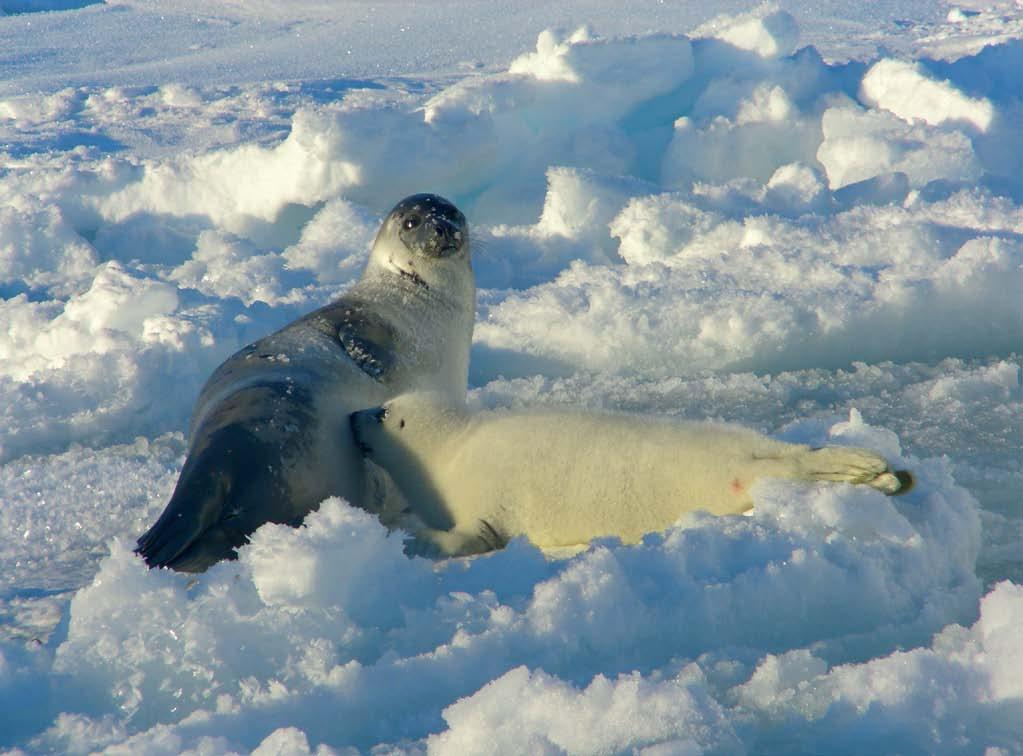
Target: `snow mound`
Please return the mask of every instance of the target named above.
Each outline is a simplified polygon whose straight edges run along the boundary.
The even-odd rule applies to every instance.
[[[400,1],[384,15],[355,4],[158,4],[129,1],[0,20],[8,76],[0,88],[0,462],[0,560],[0,748],[67,753],[254,753],[587,751],[819,753],[841,743],[860,752],[1021,752],[1019,624],[1023,575],[1021,333],[1023,274],[1022,24],[1013,2],[826,12],[766,5],[680,33],[698,20],[681,6],[567,5],[562,30],[535,28],[528,12],[501,10],[458,39],[449,35],[483,13],[439,2],[429,15]],[[303,528],[264,527],[236,561],[195,578],[145,569],[130,547],[163,508],[187,450],[187,419],[203,381],[228,354],[337,296],[358,277],[383,215],[404,195],[425,190],[448,196],[469,216],[480,302],[472,352],[473,407],[580,406],[739,422],[795,442],[869,445],[919,476],[917,490],[893,500],[859,488],[764,482],[751,517],[692,516],[630,548],[606,539],[575,555],[546,555],[521,540],[484,557],[435,563],[403,556],[401,538],[341,501],[327,500]],[[589,19],[611,25],[608,37],[578,27]],[[828,48],[798,47],[827,30]]]
[[[580,750],[613,750],[645,743],[676,742],[700,749],[735,747],[738,722],[725,690],[757,690],[764,675],[748,665],[763,656],[793,653],[811,645],[816,666],[849,664],[923,642],[948,623],[972,619],[980,589],[972,570],[979,545],[979,523],[974,499],[952,482],[942,462],[911,460],[921,484],[899,500],[855,487],[764,483],[756,490],[754,516],[717,518],[698,514],[632,548],[606,540],[571,558],[552,561],[524,542],[483,557],[435,563],[404,557],[400,538],[386,534],[374,518],[338,500],[326,500],[302,529],[266,525],[235,563],[221,563],[197,578],[147,569],[122,541],[113,543],[95,578],[72,599],[67,636],[53,657],[53,673],[61,682],[50,712],[36,712],[35,720],[66,713],[35,745],[76,751],[117,718],[130,726],[110,733],[111,741],[146,749],[173,733],[180,745],[217,734],[251,749],[282,726],[298,726],[311,741],[366,748],[382,737],[424,739],[441,752],[483,748],[487,722],[518,700],[515,717],[496,728],[496,743],[508,753],[524,741]],[[854,416],[830,429],[831,442],[871,444],[899,456],[897,439]],[[713,682],[724,659],[733,667],[731,684]],[[386,722],[366,714],[387,709]],[[494,575],[517,576],[494,584]]]
[[[947,81],[938,82],[927,76],[920,65],[904,61],[886,59],[874,64],[864,77],[861,86],[861,99],[872,106],[887,110],[907,121],[919,119],[931,125],[938,125],[951,121],[966,121],[982,133],[988,130],[996,113],[991,102],[984,98],[969,98]]]
[[[693,36],[714,38],[728,43],[738,49],[752,52],[763,58],[776,58],[791,54],[795,51],[799,36],[798,24],[790,14],[777,8],[771,4],[766,3],[751,12],[734,16],[726,15],[720,16],[694,30]]]
[[[440,754],[519,754],[524,749],[537,753],[549,751],[575,753],[613,752],[655,744],[673,753],[695,753],[742,748],[721,706],[708,695],[705,677],[696,665],[692,665],[666,681],[650,682],[637,673],[619,676],[614,682],[599,674],[581,691],[555,677],[518,666],[472,695],[451,705],[442,713],[449,729],[427,741],[429,752]],[[506,702],[517,702],[510,713]]]

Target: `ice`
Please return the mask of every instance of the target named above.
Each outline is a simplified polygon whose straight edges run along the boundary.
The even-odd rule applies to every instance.
[[[787,12],[765,3],[754,11],[736,16],[725,15],[713,20],[693,31],[696,36],[714,37],[728,43],[741,50],[751,51],[764,58],[776,58],[791,54],[795,50],[799,37],[799,28],[794,18]]]
[[[245,145],[152,166],[146,166],[141,178],[98,202],[98,210],[107,220],[118,222],[141,212],[175,217],[200,216],[231,231],[259,233],[260,222],[273,223],[289,204],[314,205],[358,182],[358,167],[349,162],[334,158],[342,136],[324,114],[301,110],[295,113],[288,138],[270,150],[254,145]]]
[[[852,106],[836,106],[825,111],[821,123],[823,138],[816,157],[825,168],[831,189],[839,189],[851,184],[894,172],[905,174],[913,187],[922,187],[931,182],[943,181],[971,184],[978,180],[982,170],[968,135],[958,130],[943,130],[920,125],[909,125],[884,111],[864,111]]]
[[[865,74],[861,87],[861,97],[868,104],[894,113],[908,122],[918,119],[932,125],[938,125],[950,121],[965,121],[982,133],[988,130],[996,113],[990,101],[982,98],[976,99],[966,96],[948,82],[937,82],[928,77],[919,66],[903,61],[887,59],[878,62]]]
[[[21,211],[12,204],[0,208],[0,285],[5,289],[51,287],[57,292],[68,294],[78,285],[89,280],[92,269],[98,262],[95,250],[80,237],[66,221],[57,207],[48,207]],[[5,292],[5,298],[10,298],[17,291]]]
[[[983,721],[995,710],[1001,709],[1011,717],[1020,713],[1017,665],[1020,653],[1018,634],[1009,640],[1006,624],[1023,606],[1018,585],[1001,583],[981,601],[981,617],[970,629],[950,625],[928,647],[900,652],[862,664],[840,665],[830,669],[804,650],[766,658],[738,693],[745,705],[776,720],[781,737],[796,737],[803,749],[814,750],[838,736],[857,749],[892,748],[926,751],[959,750],[948,746],[956,741],[973,749],[1015,749],[1019,727],[996,724],[970,738],[973,723]],[[902,729],[891,739],[890,725],[926,716],[930,726]],[[869,716],[871,727],[850,727],[851,720]],[[966,705],[953,691],[972,691]],[[995,657],[1005,664],[990,664]]]
[[[526,748],[532,752],[613,752],[628,747],[661,744],[673,753],[693,753],[740,748],[741,743],[718,705],[705,692],[706,681],[695,664],[672,679],[651,683],[635,672],[612,681],[599,675],[583,690],[577,690],[557,678],[521,667],[515,668],[471,696],[448,707],[443,713],[449,730],[428,740],[429,751],[439,754],[513,754]],[[508,700],[516,701],[514,717],[508,717]]]
[[[348,283],[357,279],[367,258],[375,236],[377,219],[351,203],[335,199],[327,202],[303,227],[300,238],[281,252],[287,268],[313,271],[318,281],[326,283]]]
[[[700,7],[559,1],[545,5],[368,3],[0,2],[0,474],[0,750],[29,753],[560,753],[1015,753],[1023,751],[1023,558],[1022,209],[1023,18],[1017,3],[751,4],[724,0]],[[544,553],[520,539],[487,556],[436,562],[404,556],[402,537],[340,499],[327,499],[301,529],[268,525],[230,562],[196,577],[146,570],[131,548],[164,507],[185,457],[189,412],[206,377],[231,352],[337,296],[358,277],[383,215],[401,196],[421,190],[444,194],[468,214],[479,295],[468,401],[473,408],[569,406],[738,422],[792,442],[873,447],[917,477],[916,489],[899,498],[845,485],[763,481],[750,516],[714,518],[696,513],[630,547],[606,538],[578,552]]]
[[[296,706],[317,708],[332,699],[333,716],[316,722],[300,716],[304,731],[334,744],[364,747],[385,734],[364,720],[363,706],[388,696],[394,737],[424,737],[443,709],[498,675],[506,676],[444,713],[452,732],[437,742],[459,743],[460,710],[538,696],[511,692],[526,683],[594,718],[617,706],[623,710],[596,732],[556,705],[542,718],[522,710],[523,728],[553,729],[553,741],[585,750],[669,739],[728,744],[735,738],[708,734],[729,719],[704,677],[708,672],[692,664],[654,683],[640,674],[673,667],[675,658],[704,659],[745,649],[738,659],[814,643],[815,654],[838,664],[890,650],[894,640],[922,642],[948,622],[971,619],[980,588],[971,571],[980,539],[975,504],[938,463],[918,469],[922,492],[899,508],[876,492],[842,488],[818,490],[792,484],[764,486],[753,518],[697,516],[636,548],[604,542],[568,561],[548,562],[523,543],[488,557],[437,564],[404,557],[400,539],[389,535],[371,517],[335,499],[325,502],[303,530],[271,525],[260,530],[238,564],[219,564],[194,582],[170,572],[149,572],[122,541],[114,541],[95,578],[72,599],[66,640],[56,649],[52,673],[63,682],[54,709],[98,719],[115,710],[153,738],[163,722],[183,737],[228,734],[250,748],[296,713]],[[78,730],[56,726],[36,745],[74,749]],[[494,573],[517,572],[526,583],[490,589]],[[251,706],[262,712],[260,726],[253,728]],[[586,688],[576,693],[552,675]],[[331,696],[363,692],[345,703]],[[654,712],[635,698],[657,701]],[[529,676],[523,664],[545,670]],[[901,617],[897,633],[890,623],[893,616]],[[375,580],[387,590],[366,590]],[[428,698],[421,686],[433,679]]]

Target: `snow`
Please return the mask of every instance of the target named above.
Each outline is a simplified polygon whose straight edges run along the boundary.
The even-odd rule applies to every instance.
[[[927,76],[920,66],[892,59],[885,59],[874,65],[864,77],[861,87],[861,98],[865,103],[891,112],[908,122],[918,119],[932,125],[939,125],[948,121],[964,120],[982,133],[989,129],[995,112],[991,102],[983,98],[975,99],[968,97],[947,81],[937,82]]]
[[[727,43],[735,49],[752,52],[763,58],[776,58],[788,55],[795,51],[799,37],[799,28],[794,18],[788,12],[772,8],[768,5],[760,8],[753,12],[736,15],[722,15],[693,30],[693,35],[698,37],[719,39]]]
[[[786,3],[632,4],[557,1],[530,8],[493,2],[363,3],[0,1],[0,524],[0,749],[14,753],[426,753],[1014,753],[1023,751],[1023,393],[1019,335],[1023,330],[1022,13],[1017,2]],[[918,475],[915,491],[894,499],[853,486],[763,482],[751,517],[693,515],[631,547],[607,538],[576,554],[545,554],[522,540],[488,556],[435,562],[403,555],[401,537],[339,499],[327,500],[302,529],[264,526],[238,560],[196,578],[146,569],[130,548],[163,508],[185,457],[188,414],[206,376],[233,350],[333,298],[357,278],[384,212],[414,190],[450,197],[470,218],[479,295],[468,402],[478,408],[574,405],[738,422],[790,441],[871,446]]]

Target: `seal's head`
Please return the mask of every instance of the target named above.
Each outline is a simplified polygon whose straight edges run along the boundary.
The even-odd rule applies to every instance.
[[[448,200],[433,194],[416,194],[404,199],[394,207],[385,222],[411,252],[428,257],[446,257],[456,255],[468,249],[468,226],[464,215]]]
[[[454,396],[463,397],[468,376],[468,362],[475,312],[475,279],[471,264],[469,228],[463,213],[449,201],[432,194],[415,194],[400,201],[386,217],[379,230],[362,279],[346,294],[347,300],[367,303],[377,317],[399,331],[401,347],[389,351],[396,367],[389,380],[397,386],[448,391]]]
[[[398,273],[406,282],[428,290],[435,284],[447,285],[452,274],[462,277],[471,269],[468,224],[462,212],[449,201],[437,195],[424,193],[412,195],[400,201],[390,212],[380,228],[371,257],[371,265],[389,273]]]

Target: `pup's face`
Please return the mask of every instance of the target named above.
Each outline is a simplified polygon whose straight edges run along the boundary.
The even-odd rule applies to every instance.
[[[447,403],[443,396],[426,392],[401,395],[380,406],[355,412],[350,416],[350,424],[355,442],[366,457],[378,461],[381,456],[395,452],[400,449],[419,457],[431,457],[445,441],[465,409]]]
[[[379,407],[371,408],[355,412],[350,416],[350,425],[355,442],[364,456],[375,461],[392,450],[415,443],[413,428],[413,416],[422,413],[417,411],[419,403],[398,397]]]

